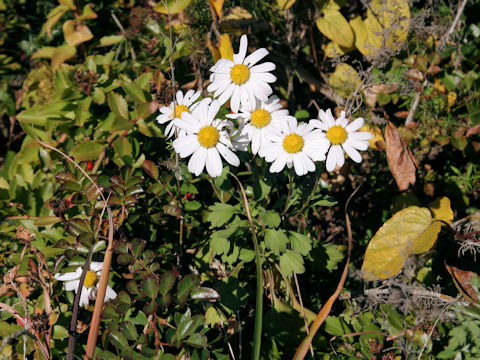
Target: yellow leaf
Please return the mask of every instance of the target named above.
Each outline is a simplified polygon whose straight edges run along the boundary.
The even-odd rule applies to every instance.
[[[454,216],[449,198],[447,197],[440,197],[435,200],[429,204],[429,208],[433,215],[435,220],[445,221],[450,224],[452,223]]]
[[[380,48],[384,45],[393,49],[398,49],[407,39],[410,16],[410,9],[407,0],[373,0],[367,12],[367,16],[364,21],[359,15],[349,22],[355,34],[355,45],[360,52],[368,58],[372,58]]]
[[[179,12],[183,10],[190,4],[192,0],[161,0],[163,1],[159,1],[154,7],[154,10],[161,13],[166,14],[174,14]]]
[[[53,39],[52,33],[52,29],[55,25],[60,19],[69,9],[66,5],[60,5],[51,10],[47,17],[47,20],[42,27],[40,32],[39,37],[41,37],[46,33],[49,38]]]
[[[385,33],[386,46],[396,49],[398,47],[407,40],[410,17],[410,9],[408,0],[373,0],[370,5],[370,15],[369,15],[367,11],[367,15],[378,19],[377,23],[380,22],[382,30],[384,29],[388,29]]]
[[[380,128],[378,126],[369,124],[365,124],[364,126],[357,131],[366,131],[371,133],[373,137],[369,139],[369,147],[374,149],[377,150],[384,150],[385,148],[385,141]]]
[[[219,19],[221,18],[223,14],[222,9],[224,4],[224,0],[209,0],[209,2],[215,11]]]
[[[321,45],[322,49],[324,52],[325,56],[329,58],[333,58],[340,55],[344,55],[345,53],[340,47],[339,45],[332,41],[329,42],[329,43]]]
[[[75,20],[67,20],[63,25],[63,31],[66,42],[71,46],[75,46],[92,39],[93,35],[88,27],[82,23]]]
[[[361,82],[361,78],[355,69],[351,66],[347,64],[343,63],[336,66],[335,71],[330,75],[329,79],[329,83],[334,89],[338,94],[347,99],[349,95],[357,89]]]
[[[212,42],[211,40],[207,38],[207,46],[212,55],[214,62],[217,62],[221,57],[219,50]]]
[[[325,36],[339,45],[348,48],[353,47],[355,39],[354,33],[350,25],[343,15],[337,10],[328,8],[323,10],[324,16],[317,19],[316,24],[318,28]]]
[[[207,46],[209,49],[216,63],[220,58],[224,58],[229,59],[233,61],[233,57],[234,51],[228,34],[221,34],[219,42],[217,47],[209,40],[207,40]]]
[[[74,0],[58,0],[60,4],[66,6],[71,10],[75,10],[76,8],[75,3],[74,5]]]
[[[53,52],[52,55],[52,68],[55,72],[60,66],[62,64],[67,60],[75,56],[76,52],[76,47],[67,44],[56,48]]]
[[[434,245],[441,227],[441,223],[434,220],[430,212],[427,208],[422,208],[415,206],[411,206],[398,212],[381,227],[370,241],[366,250],[364,262],[362,266],[363,277],[367,280],[376,280],[385,279],[393,276],[399,272],[403,267],[407,258],[413,254],[418,254],[427,251]]]
[[[220,57],[228,59],[233,61],[233,57],[234,51],[228,34],[223,34],[220,36],[219,49]]]
[[[296,0],[277,0],[277,6],[282,10],[286,10],[290,8],[291,6],[295,4]]]
[[[82,14],[76,19],[79,21],[87,19],[94,19],[98,17],[96,13],[91,9],[92,4],[88,4],[84,6]]]
[[[32,55],[32,59],[41,58],[51,58],[55,49],[57,48],[53,47],[44,46],[38,50]]]

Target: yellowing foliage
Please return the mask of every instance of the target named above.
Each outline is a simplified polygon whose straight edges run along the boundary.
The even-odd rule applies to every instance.
[[[362,266],[363,277],[367,280],[375,280],[386,279],[393,276],[399,272],[403,267],[407,258],[413,254],[419,254],[428,251],[434,244],[441,229],[442,223],[438,220],[444,220],[453,219],[453,213],[450,207],[450,202],[448,198],[440,198],[435,201],[432,210],[434,218],[429,209],[416,206],[411,206],[398,212],[381,227],[370,241],[366,250],[364,262]]]

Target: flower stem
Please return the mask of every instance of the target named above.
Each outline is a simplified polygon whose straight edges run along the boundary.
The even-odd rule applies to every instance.
[[[292,170],[290,170],[289,175],[289,181],[288,192],[285,204],[285,206],[281,214],[282,218],[285,215],[288,209],[289,201],[292,193],[293,179]]]
[[[262,260],[260,256],[260,251],[256,234],[256,230],[251,216],[247,198],[244,188],[241,182],[234,174],[229,173],[235,178],[239,185],[240,191],[247,217],[249,221],[254,245],[256,269],[256,300],[255,321],[254,328],[253,351],[253,360],[260,360],[261,340],[262,331],[263,309],[263,287],[262,264]]]

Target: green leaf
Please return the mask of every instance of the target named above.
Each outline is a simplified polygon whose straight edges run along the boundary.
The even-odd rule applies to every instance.
[[[219,227],[223,225],[231,219],[235,212],[235,208],[231,205],[222,203],[216,203],[208,208],[210,211],[207,217],[207,220],[210,221],[213,227]]]
[[[184,277],[179,283],[177,289],[177,299],[180,304],[181,304],[185,303],[190,292],[198,286],[200,281],[198,277],[194,275],[190,274]]]
[[[135,327],[132,322],[128,321],[124,321],[121,327],[121,328],[123,335],[129,340],[135,341],[138,339],[139,335]]]
[[[121,118],[125,120],[129,120],[128,106],[125,100],[121,95],[114,92],[110,92],[108,95],[108,104],[111,110],[116,116]]]
[[[156,298],[159,288],[159,284],[158,280],[156,276],[152,274],[149,274],[142,282],[142,283],[141,287],[143,291],[149,298],[154,299]]]
[[[54,325],[53,327],[53,331],[52,338],[55,339],[64,339],[69,337],[69,335],[68,330],[64,327],[60,325]]]
[[[312,247],[312,241],[308,236],[294,232],[290,231],[290,239],[292,247],[292,249],[304,256],[308,255]]]
[[[388,278],[398,273],[403,267],[407,258],[412,254],[420,254],[430,249],[434,244],[440,231],[442,222],[434,221],[430,212],[427,208],[422,208],[415,206],[411,206],[398,212],[381,227],[370,241],[366,250],[364,262],[362,266],[363,275],[366,280],[378,280]]]
[[[305,270],[304,266],[304,262],[302,256],[296,252],[291,250],[287,250],[280,258],[280,267],[285,276],[290,276],[293,272],[298,274],[302,274]]]
[[[130,97],[131,99],[137,103],[141,104],[142,103],[146,103],[147,101],[146,97],[141,87],[135,83],[133,82],[123,81],[122,84],[125,91]]]
[[[247,263],[250,262],[255,258],[255,252],[252,250],[243,248],[240,250],[239,259]]]
[[[86,141],[76,145],[72,150],[70,154],[73,157],[78,161],[83,161],[96,160],[104,149],[104,145],[100,144],[95,141]]]
[[[166,14],[174,14],[179,12],[185,9],[192,1],[193,0],[164,0],[159,2],[154,6],[154,10],[161,13]]]
[[[267,210],[269,211],[262,212],[259,217],[263,225],[269,227],[278,227],[280,224],[281,220],[280,215],[276,212],[271,210]]]
[[[223,254],[227,254],[230,248],[230,242],[226,239],[218,237],[215,237],[211,239],[210,244],[211,248],[219,255]]]
[[[160,276],[159,287],[159,291],[162,296],[164,296],[172,289],[177,277],[175,272],[173,271],[167,271]]]
[[[347,324],[345,322],[341,317],[332,316],[328,316],[325,320],[325,331],[330,334],[334,336],[341,336],[345,334],[351,333],[351,331]]]
[[[109,333],[109,337],[110,341],[113,345],[119,349],[125,349],[129,347],[128,342],[126,338],[120,331],[114,330]]]
[[[207,346],[207,338],[204,334],[198,333],[194,333],[196,334],[192,334],[188,339],[184,340],[185,343],[192,346],[196,348],[203,348]]]
[[[284,231],[280,230],[267,229],[265,232],[265,238],[264,236],[266,246],[271,250],[277,255],[279,255],[287,250],[288,238]]]

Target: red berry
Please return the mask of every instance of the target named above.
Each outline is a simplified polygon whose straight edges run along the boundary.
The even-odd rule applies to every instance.
[[[88,160],[86,170],[89,171],[93,168],[93,164],[90,160],[89,162]]]

